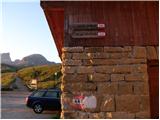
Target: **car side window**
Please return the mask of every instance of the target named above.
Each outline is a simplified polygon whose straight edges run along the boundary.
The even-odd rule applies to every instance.
[[[60,98],[57,96],[59,96],[57,92],[53,91],[47,91],[45,95],[45,97],[58,98]]]
[[[42,97],[43,96],[45,91],[37,91],[36,94],[35,92],[33,96],[36,97]]]

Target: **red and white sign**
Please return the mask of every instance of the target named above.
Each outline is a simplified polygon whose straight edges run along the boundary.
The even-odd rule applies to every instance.
[[[105,28],[105,24],[101,23],[96,25],[98,26],[97,27],[102,29]]]
[[[85,96],[79,95],[81,96],[75,96],[73,99],[73,106],[72,107],[79,110],[82,110],[86,108],[92,109],[96,108],[97,104],[97,100],[95,96]]]
[[[107,36],[106,35],[106,33],[104,32],[98,32],[98,36],[101,37]]]

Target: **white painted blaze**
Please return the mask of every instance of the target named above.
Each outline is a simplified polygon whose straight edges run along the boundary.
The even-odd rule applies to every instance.
[[[84,110],[86,108],[96,108],[97,104],[97,100],[95,96],[86,96],[82,101],[83,106]]]

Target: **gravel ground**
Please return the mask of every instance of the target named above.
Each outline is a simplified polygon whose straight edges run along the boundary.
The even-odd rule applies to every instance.
[[[18,89],[14,91],[2,91],[1,94],[1,115],[2,119],[49,119],[53,117],[56,112],[52,111],[45,111],[41,114],[37,114],[33,112],[33,110],[27,107],[26,108],[25,102],[25,98],[30,94],[32,93],[28,92],[24,85],[22,84],[20,79],[18,77],[17,79],[17,83],[18,83],[17,85],[19,89]]]

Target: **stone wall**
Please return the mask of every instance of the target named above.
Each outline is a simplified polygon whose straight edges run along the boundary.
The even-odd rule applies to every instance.
[[[62,57],[62,71],[63,75],[61,87],[62,92],[61,101],[62,105],[62,109],[61,118],[97,118],[144,118],[150,118],[149,97],[148,77],[147,70],[147,59],[158,59],[158,47],[146,46],[148,47],[132,46],[126,46],[124,47],[64,47]],[[75,100],[74,102],[76,96],[85,97],[96,97],[96,107],[91,106],[89,107],[84,107],[76,108],[75,105]]]

